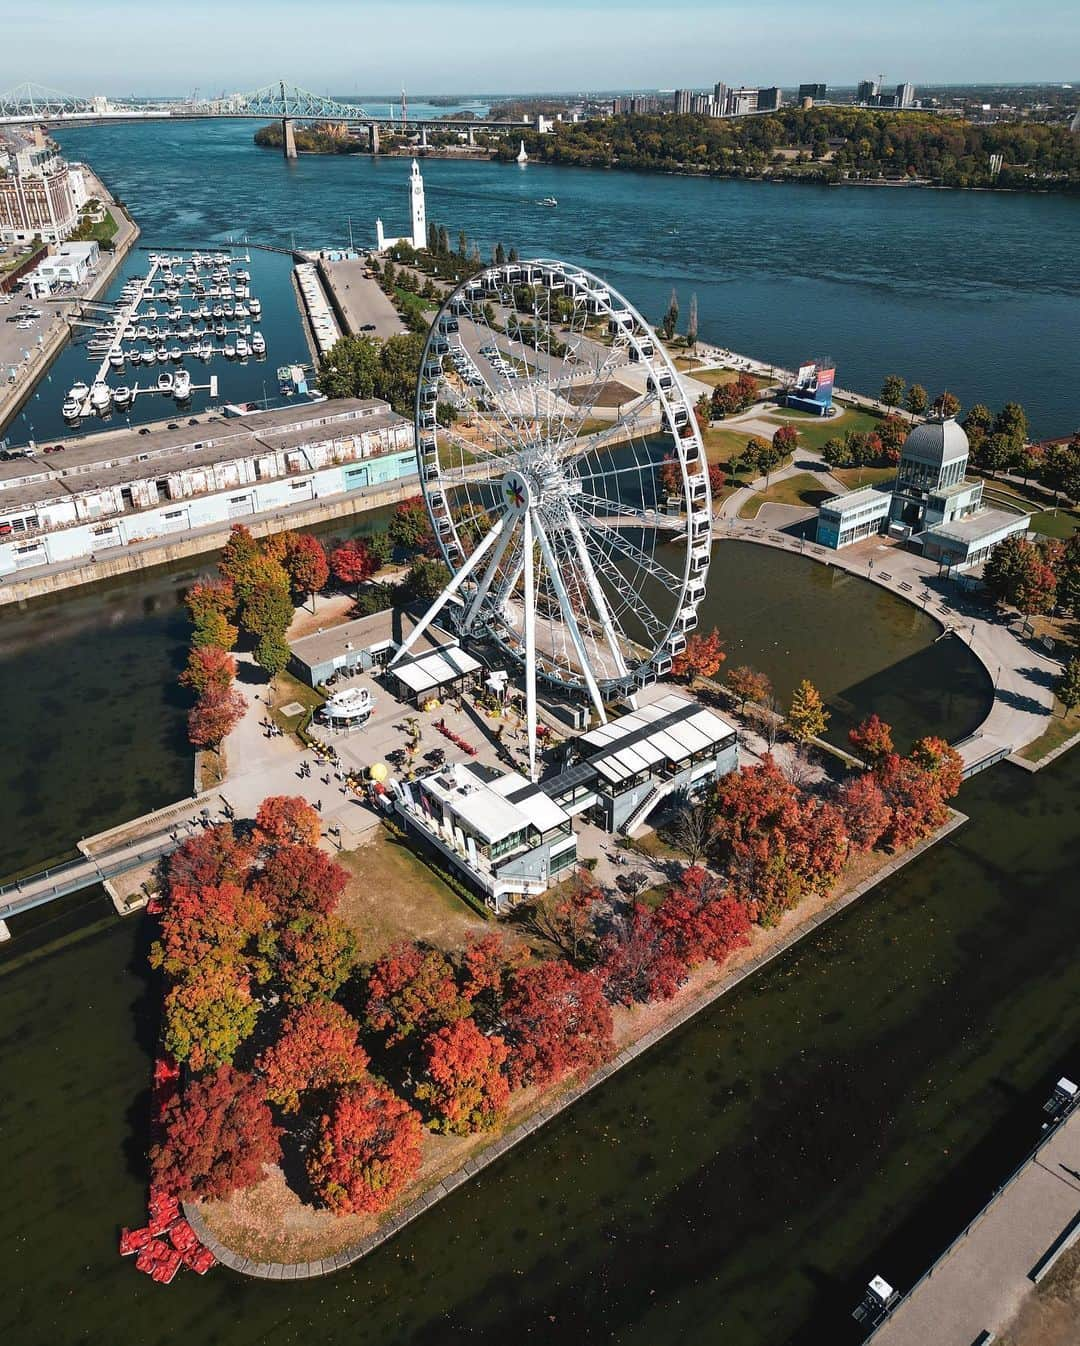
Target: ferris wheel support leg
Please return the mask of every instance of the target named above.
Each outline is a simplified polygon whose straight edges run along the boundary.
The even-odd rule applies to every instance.
[[[525,673],[526,711],[530,780],[535,783],[537,777],[536,762],[536,739],[537,735],[536,692],[535,609],[533,546],[531,511],[526,510],[523,520],[523,545],[524,601],[523,628],[525,651]]]
[[[619,675],[625,677],[628,671],[614,628],[614,623],[607,603],[600,586],[578,521],[573,512],[567,510],[567,521],[584,574],[588,591],[598,616]]]
[[[493,544],[502,528],[502,520],[498,525],[493,526],[477,546],[461,568],[453,577],[391,659],[389,666],[392,666],[407,653],[469,576]]]
[[[588,659],[585,647],[569,597],[562,580],[556,559],[545,531],[539,521],[535,519],[534,524],[537,537],[552,585],[556,592],[567,628],[581,665],[584,678],[601,723],[607,723],[606,709]]]
[[[481,582],[463,620],[462,629],[468,633],[489,591],[500,563],[513,534],[516,518],[510,514],[503,516],[500,526],[501,536],[493,552]]]

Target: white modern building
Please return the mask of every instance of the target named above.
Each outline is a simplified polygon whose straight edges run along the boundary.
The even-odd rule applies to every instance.
[[[53,292],[58,286],[66,284],[77,285],[84,282],[99,262],[100,254],[97,242],[90,241],[77,243],[63,243],[23,279],[23,288],[33,297],[45,296]]]
[[[920,546],[923,554],[952,569],[967,569],[982,562],[1004,538],[1027,530],[1027,515],[983,506],[983,480],[965,476],[969,458],[969,442],[963,429],[953,417],[936,416],[914,427],[904,443],[895,480],[890,486],[864,488],[828,498],[819,509],[815,538],[820,545],[838,549],[887,530],[895,536],[909,538]]]
[[[427,229],[424,185],[417,160],[413,159],[409,187],[411,234],[402,237],[390,238],[385,236],[381,217],[376,220],[377,251],[381,253],[389,250],[401,243],[409,244],[412,248],[419,250],[427,247]]]
[[[408,832],[434,849],[464,881],[497,913],[504,913],[521,900],[539,896],[574,866],[577,860],[577,840],[570,815],[540,787],[514,771],[502,773],[478,763],[456,762],[414,782],[395,784],[397,814]]]

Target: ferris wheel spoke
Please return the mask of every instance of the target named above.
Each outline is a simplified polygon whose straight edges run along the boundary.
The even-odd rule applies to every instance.
[[[626,505],[618,499],[609,499],[593,496],[583,492],[576,497],[590,508],[589,521],[599,526],[618,527],[637,527],[645,529],[656,529],[665,519],[655,508],[637,508]]]
[[[582,522],[591,535],[604,538],[614,550],[619,552],[627,559],[632,561],[643,571],[661,582],[673,592],[681,591],[682,577],[676,575],[643,550],[634,544],[615,528],[606,527],[593,519],[583,517]]]
[[[545,530],[538,517],[533,520],[536,535],[548,573],[548,577],[560,605],[565,626],[580,661],[582,674],[602,724],[607,722],[606,711],[589,661],[573,607],[566,589],[564,581]]]

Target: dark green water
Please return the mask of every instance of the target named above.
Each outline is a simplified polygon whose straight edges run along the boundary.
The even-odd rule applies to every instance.
[[[533,1342],[726,1343],[749,1346],[845,1339],[850,1306],[873,1269],[905,1285],[969,1215],[1036,1134],[1041,1096],[1056,1071],[1075,1068],[1076,931],[1070,885],[1076,861],[1077,759],[1032,777],[1002,766],[965,786],[968,827],[663,1045],[362,1264],[328,1281],[289,1286],[252,1284],[222,1272],[160,1291],[114,1254],[117,1225],[139,1219],[145,1186],[146,1086],[157,1013],[145,976],[145,934],[139,922],[90,921],[105,905],[91,896],[22,928],[0,964],[0,1130],[7,1176],[0,1231],[13,1273],[0,1313],[5,1339],[29,1345],[290,1342],[504,1342],[508,1332]],[[35,815],[11,752],[4,758],[9,855],[65,846],[75,826],[102,825],[175,796],[190,774],[181,736],[182,707],[161,684],[183,657],[179,594],[200,567],[156,572],[6,616],[1,690],[42,755],[32,772],[60,782]],[[888,595],[793,556],[745,544],[718,543],[709,616],[729,632],[729,649],[785,681],[811,672],[831,698],[860,712],[887,705],[903,736],[936,728],[959,734],[981,713],[982,681],[961,644],[933,639],[929,619]],[[75,721],[63,686],[82,667],[92,686],[113,683],[100,664],[124,677],[124,695],[84,696]],[[928,699],[923,686],[957,678],[952,702]],[[103,763],[117,783],[106,793]]]
[[[18,1346],[301,1343],[411,1343],[600,1342],[753,1346],[846,1341],[848,1315],[863,1280],[876,1269],[903,1286],[961,1225],[1037,1133],[1041,1099],[1055,1071],[1076,1069],[1075,819],[1080,801],[1080,761],[1074,756],[1035,777],[1001,766],[965,786],[968,827],[609,1083],[362,1263],[327,1281],[291,1285],[252,1283],[218,1270],[204,1280],[184,1276],[162,1291],[114,1254],[117,1225],[141,1217],[149,1046],[156,1031],[138,922],[113,922],[0,972],[0,1123],[6,1173],[0,1228],[8,1272],[0,1328]]]

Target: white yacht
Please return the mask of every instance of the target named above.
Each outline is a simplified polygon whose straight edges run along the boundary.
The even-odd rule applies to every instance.
[[[256,319],[260,316],[261,310],[261,303],[258,298],[252,297],[248,302],[248,308],[251,316]]]
[[[235,348],[237,357],[241,359],[247,359],[251,352],[251,347],[245,338],[241,336],[237,339]]]
[[[209,337],[203,339],[199,349],[200,357],[205,360],[212,358],[213,350],[212,343]]]
[[[118,385],[112,392],[112,398],[113,404],[119,408],[123,408],[129,406],[133,399],[132,390],[126,385]]]
[[[77,381],[69,390],[68,397],[75,400],[81,405],[86,399],[90,391],[89,385],[81,381]]]
[[[109,353],[109,364],[114,368],[120,368],[124,365],[125,359],[124,352],[120,349],[112,349]]]
[[[236,348],[232,343],[228,343],[224,346],[224,350],[223,352],[226,358],[234,358],[236,354]]]
[[[174,345],[168,352],[169,357],[174,361],[178,362],[183,358],[183,353],[180,347]]]
[[[156,350],[155,358],[158,363],[165,363],[168,361],[169,355],[167,348],[162,346]]]
[[[157,384],[157,390],[162,393],[168,394],[172,394],[174,386],[174,377],[171,372],[166,371],[158,375]]]
[[[90,391],[90,398],[92,407],[99,412],[107,410],[111,406],[112,396],[109,386],[104,381],[96,381]]]
[[[177,400],[185,400],[189,398],[192,390],[190,374],[186,370],[182,369],[176,373],[173,388],[173,394]]]
[[[82,402],[77,400],[69,395],[64,400],[62,406],[62,413],[65,419],[74,420],[80,416],[82,407]]]
[[[252,334],[251,343],[252,352],[257,356],[261,356],[265,354],[266,350],[266,342],[261,332],[256,331]]]

